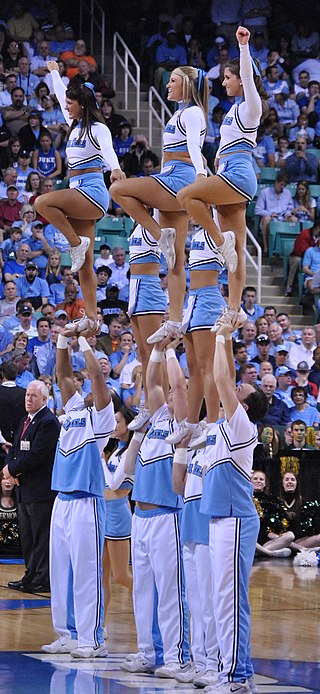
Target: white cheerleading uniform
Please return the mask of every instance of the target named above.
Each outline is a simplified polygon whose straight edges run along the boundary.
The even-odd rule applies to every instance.
[[[132,265],[144,263],[160,263],[161,252],[158,243],[150,233],[138,223],[130,235],[128,242],[129,244],[129,264]]]
[[[166,310],[166,297],[161,288],[159,275],[139,274],[135,273],[135,265],[140,264],[155,263],[159,266],[160,260],[161,252],[157,242],[154,238],[145,228],[138,224],[134,229],[129,239],[129,261],[131,272],[129,292],[128,316],[138,316],[152,314],[164,314]]]
[[[225,302],[221,294],[219,287],[215,285],[207,285],[197,289],[189,290],[188,303],[183,315],[182,332],[192,332],[197,330],[210,329],[218,317],[225,306]],[[191,242],[189,260],[189,272],[206,270],[220,272],[224,266],[224,262],[208,232],[204,229],[200,228],[193,237]]]
[[[200,512],[200,506],[203,483],[203,473],[205,449],[196,451],[193,455],[188,451],[188,463],[181,522],[181,541],[183,545],[183,559],[186,587],[186,596],[190,615],[191,650],[194,661],[204,666],[205,670],[213,670],[218,672],[221,668],[213,608],[213,591],[209,549],[209,523],[210,517]]]
[[[249,419],[240,402],[230,420],[214,424],[208,434],[205,452],[206,472],[200,510],[211,517],[209,542],[213,580],[213,603],[219,647],[223,663],[221,682],[239,682],[252,676],[253,670],[250,658],[250,609],[248,595],[249,578],[254,556],[259,529],[259,519],[253,501],[253,486],[250,481],[252,470],[253,451],[257,442],[257,428]]]
[[[78,638],[78,647],[96,647],[103,643],[102,621],[103,617],[102,566],[102,554],[104,537],[105,515],[104,495],[105,481],[102,453],[115,426],[113,402],[98,412],[95,407],[85,408],[83,399],[76,392],[64,406],[66,417],[61,429],[54,464],[52,480],[52,489],[59,491],[53,509],[50,534],[50,571],[52,619],[54,628],[59,637],[63,635],[69,638]]]
[[[257,91],[254,81],[249,45],[239,46],[240,52],[240,75],[243,87],[244,97],[236,97],[235,102],[225,116],[220,129],[220,145],[215,157],[220,160],[217,175],[238,192],[242,194],[246,199],[251,200],[256,191],[257,183],[252,160],[252,151],[256,144],[256,136],[262,113],[261,99]]]
[[[104,183],[102,172],[104,166],[112,170],[121,168],[113,148],[110,130],[106,125],[98,121],[91,123],[89,129],[84,132],[80,140],[81,122],[80,120],[71,133],[66,145],[66,153],[69,170],[93,169],[98,167],[101,171],[84,174],[80,178],[70,177],[70,187],[76,189],[102,210],[103,214],[107,212],[108,208],[109,195]],[[67,124],[71,125],[72,121],[66,108],[66,94],[67,88],[62,81],[58,71],[52,70],[54,89]]]
[[[184,152],[189,153],[192,164],[178,159],[165,162],[159,174],[152,174],[152,177],[156,179],[169,193],[175,196],[179,190],[195,181],[197,173],[206,175],[206,171],[201,153],[206,133],[206,121],[205,116],[201,108],[196,105],[192,104],[185,106],[179,103],[179,109],[175,112],[166,125],[163,134],[163,152],[166,153]]]
[[[131,531],[132,515],[127,495],[119,498],[105,500],[106,510],[106,515],[105,538],[112,541],[129,540],[131,536]],[[117,450],[113,452],[106,464],[104,469],[105,473],[106,487],[114,491],[121,489],[127,489],[129,493],[133,486],[134,476],[128,475],[124,470],[126,458],[127,448],[123,451],[125,445],[120,442]]]
[[[136,506],[132,526],[133,599],[137,633],[138,649],[152,666],[157,664],[157,654],[153,636],[154,609],[156,604],[155,587],[158,598],[157,615],[163,646],[163,659],[165,663],[173,662],[183,664],[188,658],[187,625],[187,611],[184,598],[184,581],[179,529],[182,500],[173,490],[172,485],[173,448],[164,439],[173,431],[174,423],[170,416],[168,408],[165,403],[151,418],[151,426],[143,440],[138,454],[132,498],[136,501],[157,505],[151,510],[142,510]]]

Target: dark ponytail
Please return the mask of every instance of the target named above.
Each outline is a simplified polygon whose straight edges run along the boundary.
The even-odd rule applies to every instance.
[[[81,128],[78,140],[81,140],[85,133],[89,130],[91,125],[95,122],[102,122],[105,126],[105,121],[100,110],[97,106],[95,96],[91,89],[83,85],[76,87],[71,87],[66,90],[66,97],[71,100],[76,102],[83,107],[83,113],[81,119]],[[70,127],[66,139],[68,140],[73,129],[77,126],[79,121],[74,119]]]

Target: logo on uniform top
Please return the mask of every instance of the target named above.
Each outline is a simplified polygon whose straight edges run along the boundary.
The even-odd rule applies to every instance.
[[[81,417],[83,418],[72,419],[71,417],[67,417],[64,422],[63,424],[63,428],[67,431],[71,428],[76,428],[85,427],[86,425],[86,418]]]
[[[108,463],[107,468],[108,466],[108,470],[112,473],[114,473],[117,469],[117,465],[115,465],[112,463]]]
[[[66,146],[69,147],[76,147],[85,148],[86,144],[86,139],[80,140],[76,138],[72,138],[74,139],[68,141]]]
[[[195,476],[202,477],[203,469],[204,468],[200,465],[191,461],[188,466],[187,471],[190,474],[197,475]]]
[[[229,116],[226,116],[223,121],[223,125],[231,125],[233,121],[233,117]]]
[[[147,434],[147,438],[152,439],[165,440],[169,433],[169,431],[167,430],[163,430],[155,429],[151,427]]]
[[[175,125],[169,124],[167,124],[165,128],[165,132],[167,132],[173,134],[175,133]]]
[[[205,246],[205,242],[203,241],[199,241],[193,240],[191,244],[191,250],[204,250]]]
[[[216,443],[216,435],[209,435],[208,437],[207,435],[206,444],[207,446],[211,445],[215,445]]]
[[[142,240],[143,239],[134,237],[129,239],[129,246],[141,246],[142,244]]]

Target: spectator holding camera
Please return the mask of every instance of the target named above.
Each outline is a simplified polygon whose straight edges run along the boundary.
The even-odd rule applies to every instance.
[[[295,152],[286,159],[284,170],[288,175],[290,183],[304,180],[310,183],[316,183],[318,176],[318,158],[307,152],[307,139],[300,135],[296,138],[295,147]]]

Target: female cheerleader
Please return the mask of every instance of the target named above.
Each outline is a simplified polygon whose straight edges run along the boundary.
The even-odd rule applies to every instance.
[[[132,516],[128,499],[128,495],[133,485],[133,477],[124,472],[126,453],[132,435],[128,429],[128,424],[133,420],[135,412],[124,406],[115,415],[116,423],[115,436],[118,440],[118,446],[107,461],[105,472],[107,487],[105,492],[106,508],[106,518],[105,541],[103,556],[103,579],[105,600],[104,604],[105,618],[111,597],[111,574],[116,582],[124,586],[131,592],[133,583],[132,575],[129,569],[131,526]],[[106,635],[106,626],[104,634]]]
[[[185,288],[184,251],[188,222],[188,215],[178,202],[176,198],[178,191],[185,186],[206,177],[206,172],[201,152],[205,136],[208,99],[208,83],[203,70],[184,65],[172,71],[168,85],[168,100],[178,102],[179,107],[165,127],[163,138],[163,166],[161,172],[146,178],[132,178],[112,184],[110,191],[111,195],[124,210],[151,233],[158,242],[167,262],[169,273],[170,319],[163,324],[159,330],[148,338],[149,343],[159,342],[173,330],[180,331]],[[159,224],[149,213],[146,207],[156,207],[160,213]],[[225,242],[222,252],[228,262],[227,252],[229,244]]]
[[[70,189],[59,190],[39,196],[35,202],[36,210],[65,235],[71,246],[72,272],[79,272],[80,282],[85,302],[87,316],[78,325],[79,332],[87,328],[96,330],[96,278],[93,266],[94,223],[108,211],[109,196],[103,180],[102,167],[104,160],[111,168],[111,182],[124,177],[112,146],[111,135],[97,107],[93,85],[88,82],[78,87],[67,90],[61,78],[56,61],[48,61],[47,66],[52,75],[55,92],[66,121],[70,127],[67,139],[66,151],[70,170]]]
[[[206,428],[202,432],[199,426],[199,416],[203,400],[205,398],[208,425],[209,429],[219,417],[219,399],[213,376],[212,366],[214,357],[215,345],[215,335],[210,332],[213,317],[218,318],[226,304],[218,286],[218,279],[219,273],[223,268],[223,259],[217,250],[208,232],[201,228],[193,237],[191,244],[189,260],[190,280],[190,287],[188,305],[184,318],[183,331],[186,330],[184,341],[189,372],[188,405],[188,419],[180,422],[174,432],[167,438],[167,442],[173,444],[178,443],[185,436],[188,429],[192,431],[193,439],[197,436],[192,442],[192,448],[197,446],[206,441]]]
[[[246,321],[246,314],[240,309],[241,295],[245,280],[245,271],[244,250],[246,229],[245,212],[245,203],[253,198],[256,191],[257,183],[252,161],[252,151],[256,143],[256,135],[264,105],[263,101],[267,96],[262,85],[261,76],[256,63],[250,58],[249,45],[250,32],[246,28],[239,26],[236,35],[240,49],[240,60],[232,60],[225,65],[223,85],[226,89],[227,95],[236,97],[235,103],[225,116],[220,132],[221,136],[220,146],[216,156],[217,175],[205,179],[200,179],[179,192],[177,196],[182,208],[187,210],[190,216],[210,234],[219,249],[227,230],[235,229],[236,239],[237,262],[229,266],[229,301],[228,306],[214,327],[215,332],[220,323],[231,318],[234,326],[240,327]],[[213,220],[208,205],[217,206],[220,230]]]
[[[149,419],[150,415],[148,408],[148,397],[146,379],[146,372],[152,347],[147,342],[147,338],[153,333],[159,329],[164,314],[166,310],[166,297],[160,286],[159,270],[160,258],[161,253],[157,242],[147,230],[138,224],[133,231],[129,239],[130,287],[128,314],[130,318],[135,341],[138,347],[142,368],[142,377],[144,393],[144,405],[139,414],[129,426],[129,430],[138,430]]]

